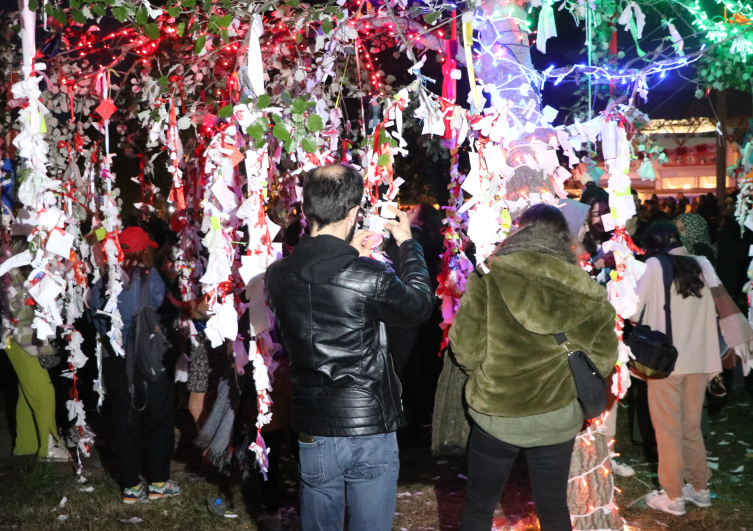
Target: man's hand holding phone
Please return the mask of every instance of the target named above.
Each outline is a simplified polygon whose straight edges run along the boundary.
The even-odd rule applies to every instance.
[[[394,238],[398,246],[399,246],[405,241],[413,239],[410,226],[410,222],[406,213],[393,206],[389,205],[385,207],[397,216],[397,220],[390,220],[385,223],[384,227]]]

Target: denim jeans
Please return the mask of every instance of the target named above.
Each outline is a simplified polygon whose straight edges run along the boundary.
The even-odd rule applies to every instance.
[[[397,481],[399,470],[399,459],[396,433],[346,437],[325,437],[315,436],[313,443],[300,442],[301,506],[303,531],[339,531],[343,530],[346,501],[348,505],[349,530],[390,531],[394,517]]]
[[[461,531],[488,531],[492,527],[493,514],[516,458],[521,448],[501,441],[490,435],[475,425],[470,438],[468,468],[468,484],[466,489],[465,504],[460,527]],[[568,531],[572,530],[567,501],[567,490],[571,457],[574,445],[574,439],[563,443],[523,449],[528,466],[536,511],[542,531]]]

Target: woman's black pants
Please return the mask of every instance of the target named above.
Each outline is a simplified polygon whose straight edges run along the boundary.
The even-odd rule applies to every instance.
[[[492,525],[493,515],[516,458],[521,448],[498,440],[475,425],[470,438],[468,468],[468,482],[460,531],[489,531]],[[527,461],[535,505],[542,531],[572,531],[567,501],[567,490],[571,457],[574,445],[574,438],[564,443],[523,449]]]

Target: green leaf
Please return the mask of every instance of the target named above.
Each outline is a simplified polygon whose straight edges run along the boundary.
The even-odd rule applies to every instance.
[[[127,14],[127,9],[124,7],[113,7],[112,10],[113,15],[119,22],[123,22],[126,21],[128,13]]]
[[[179,37],[182,37],[185,31],[186,26],[186,22],[179,22],[177,26],[176,32]]]
[[[325,34],[327,34],[331,32],[334,26],[332,21],[328,19],[322,21],[322,30],[323,30]]]
[[[232,23],[233,19],[233,15],[232,14],[228,14],[218,19],[218,25],[222,28],[227,28]]]
[[[80,8],[80,0],[70,0],[69,3],[69,7],[73,9],[74,8]],[[32,5],[37,6],[39,1],[35,0],[30,0],[29,5],[31,10],[35,10],[36,8],[37,7],[32,7]]]
[[[433,24],[439,19],[441,15],[440,13],[435,11],[436,12],[431,12],[424,15],[424,19],[427,24]]]
[[[204,48],[206,41],[206,36],[204,35],[200,35],[196,40],[194,47],[194,53],[197,55],[201,53],[201,52]]]
[[[77,23],[82,25],[86,23],[86,18],[82,10],[78,9],[74,9],[72,8],[70,12],[72,20]]]
[[[267,141],[266,139],[262,139],[254,143],[254,148],[259,149],[263,148],[266,145]]]
[[[222,42],[226,43],[230,42],[229,38],[229,34],[227,29],[223,28],[220,32],[220,35]]]
[[[294,8],[299,6],[300,5],[300,1],[298,0],[289,0],[285,3],[287,3],[287,5]]]
[[[312,137],[305,137],[302,141],[301,146],[303,150],[309,153],[315,153],[318,148],[316,139]]]
[[[389,138],[388,141],[392,148],[397,148],[398,146],[398,142],[397,140],[393,138]]]
[[[180,12],[180,7],[176,6],[175,6],[168,8],[168,15],[173,18],[175,18],[179,16],[181,11]]]
[[[289,93],[286,91],[287,92],[283,92],[280,96],[283,102],[284,103],[289,105],[292,104],[292,100],[293,101]]]
[[[315,114],[311,114],[308,119],[307,123],[307,127],[310,132],[315,133],[321,131],[323,127],[323,123],[322,119],[319,115]]]
[[[28,5],[30,11],[36,11],[38,8],[38,1],[36,0],[29,0]],[[71,7],[73,7],[72,5],[72,1],[71,3]]]
[[[303,114],[305,111],[305,102],[302,98],[298,97],[292,103],[291,109],[294,114]]]
[[[344,20],[345,16],[345,13],[342,11],[337,11],[339,12],[335,13],[335,17],[336,17],[338,21],[340,21]]]
[[[377,162],[378,166],[387,166],[390,162],[390,155],[386,153],[380,156]]]
[[[48,16],[52,16],[53,12],[53,8],[51,3],[47,3],[46,5],[45,3],[44,9]]]
[[[256,140],[260,140],[264,138],[265,134],[265,128],[259,123],[252,123],[247,129],[247,134]]]
[[[231,105],[226,105],[219,109],[217,116],[220,118],[229,118],[233,116],[233,106]]]
[[[196,0],[184,0],[181,2],[181,6],[185,8],[190,8],[195,6],[196,4]]]
[[[295,41],[298,45],[299,44],[302,42],[303,38],[303,34],[299,32],[299,33],[296,34]]]
[[[105,16],[106,15],[106,11],[105,7],[101,4],[94,4],[91,9],[92,12],[101,17]]]
[[[167,88],[169,81],[169,80],[168,76],[161,76],[158,81],[160,86],[161,87],[163,91]]]
[[[160,31],[158,26],[153,23],[145,25],[144,30],[145,34],[152,40],[158,40],[160,37]]]
[[[273,130],[273,136],[282,142],[286,142],[290,141],[291,137],[285,127],[281,124],[276,124]]]
[[[260,110],[264,109],[270,106],[272,101],[271,96],[267,95],[268,94],[263,94],[256,99],[256,108]]]
[[[144,25],[148,23],[148,13],[147,9],[143,7],[136,11],[135,18],[136,22],[141,25]]]
[[[331,6],[327,6],[324,10],[325,13],[330,13],[328,14],[334,13],[338,11],[338,7],[330,5]]]
[[[204,0],[203,5],[203,9],[208,16],[210,14],[212,10],[213,4],[212,0]]]
[[[285,150],[288,154],[289,153],[293,152],[295,148],[296,147],[293,139],[291,138],[290,140],[285,143]]]
[[[53,8],[53,16],[62,26],[66,26],[68,22],[67,16],[63,9],[59,8],[55,8],[54,10]]]

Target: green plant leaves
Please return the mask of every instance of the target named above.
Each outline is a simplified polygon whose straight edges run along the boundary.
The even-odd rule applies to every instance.
[[[148,12],[146,8],[142,7],[136,11],[135,18],[136,22],[141,25],[144,25],[148,23]]]
[[[113,7],[112,9],[112,13],[115,18],[120,22],[125,22],[128,16],[128,12],[126,8],[124,7]]]
[[[233,20],[233,16],[232,14],[228,14],[218,19],[218,23],[219,27],[224,28],[225,28],[229,27]]]
[[[323,123],[322,119],[319,115],[315,114],[311,114],[308,118],[307,127],[310,132],[315,133],[321,131],[323,127]]]
[[[291,105],[291,109],[294,114],[304,114],[306,107],[305,102],[306,101],[299,97],[293,100]]]
[[[288,142],[291,138],[290,134],[287,130],[283,125],[278,123],[274,126],[273,131],[273,136],[284,143]]]
[[[256,99],[256,108],[260,110],[264,109],[270,106],[272,100],[270,95],[264,94],[263,94]]]
[[[200,54],[203,49],[204,49],[206,41],[206,36],[204,35],[200,35],[196,40],[195,44],[194,45],[194,52],[196,55]]]
[[[219,109],[217,116],[220,118],[229,118],[233,116],[233,106],[231,105],[226,105]]]
[[[316,139],[312,137],[305,137],[302,141],[301,146],[303,150],[309,153],[315,153],[318,148]]]
[[[153,23],[149,23],[144,27],[144,31],[147,37],[148,37],[152,40],[158,40],[160,37],[160,30],[157,25]]]

